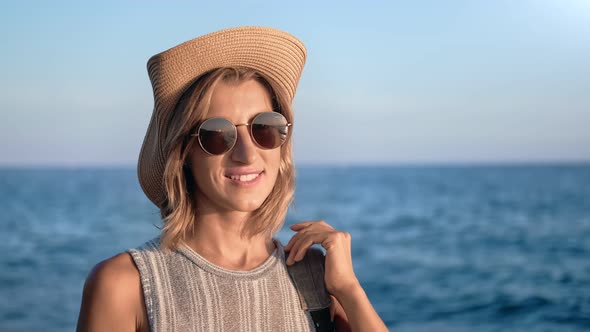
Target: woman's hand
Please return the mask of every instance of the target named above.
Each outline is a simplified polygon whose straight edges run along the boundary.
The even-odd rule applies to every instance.
[[[353,331],[387,331],[387,328],[373,307],[355,275],[353,269],[351,254],[351,235],[346,232],[337,231],[324,221],[310,221],[294,224],[289,227],[297,232],[285,247],[289,254],[287,260],[288,266],[303,259],[308,248],[315,244],[319,244],[326,249],[325,266],[325,281],[328,292],[334,296],[345,312],[346,324]]]
[[[289,227],[293,230],[297,232],[289,241],[285,248],[289,253],[286,263],[291,266],[294,262],[302,260],[309,248],[314,244],[319,244],[326,250],[325,267],[325,281],[328,292],[334,295],[344,292],[348,289],[360,286],[353,269],[351,253],[351,236],[349,233],[336,230],[324,221],[308,221],[294,224]]]

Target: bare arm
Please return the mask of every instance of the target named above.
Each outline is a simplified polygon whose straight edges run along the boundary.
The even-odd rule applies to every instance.
[[[336,294],[333,294],[333,298],[336,298],[336,307],[340,306],[344,313],[337,314],[338,310],[337,308],[334,318],[338,332],[349,331],[389,331],[374,309],[359,282],[342,291]]]
[[[97,264],[89,274],[84,285],[83,294],[77,328],[76,332],[99,332],[103,331],[122,332],[141,331],[147,328],[143,323],[141,306],[143,301],[139,274],[129,254],[122,253]]]
[[[330,309],[332,319],[335,325],[335,331],[340,332],[352,332],[351,327],[345,312],[338,300],[333,296],[331,296],[332,303]]]

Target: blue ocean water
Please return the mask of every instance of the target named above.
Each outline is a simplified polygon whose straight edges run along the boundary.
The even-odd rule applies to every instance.
[[[578,165],[335,167],[298,167],[296,200],[287,217],[286,224],[307,220],[324,219],[335,227],[352,233],[355,270],[375,308],[391,329],[399,331],[590,331],[590,165]],[[94,264],[128,248],[136,246],[158,234],[159,213],[139,189],[134,168],[122,169],[0,169],[0,331],[74,331],[76,323],[84,280]],[[293,233],[285,227],[278,236],[285,244]]]

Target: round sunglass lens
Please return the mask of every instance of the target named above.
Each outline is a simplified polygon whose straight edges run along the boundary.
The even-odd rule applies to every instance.
[[[257,144],[261,147],[267,149],[272,149],[281,146],[286,140],[288,133],[288,123],[286,119],[282,114],[275,112],[266,112],[260,114],[253,119],[251,126],[252,135]]]
[[[225,153],[232,148],[236,140],[237,134],[236,130],[232,123],[227,120],[220,118],[211,118],[202,123],[199,129],[198,136],[201,147],[208,153],[216,155]]]

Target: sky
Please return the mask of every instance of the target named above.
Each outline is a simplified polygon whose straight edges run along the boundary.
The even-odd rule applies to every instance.
[[[185,41],[219,29],[245,25],[269,26],[291,32],[306,45],[308,56],[293,105],[295,110],[294,151],[295,164],[386,164],[566,162],[590,161],[590,0],[452,1],[416,1],[236,1],[3,1],[0,5],[0,166],[135,166],[153,108],[153,96],[145,65],[149,57]]]

